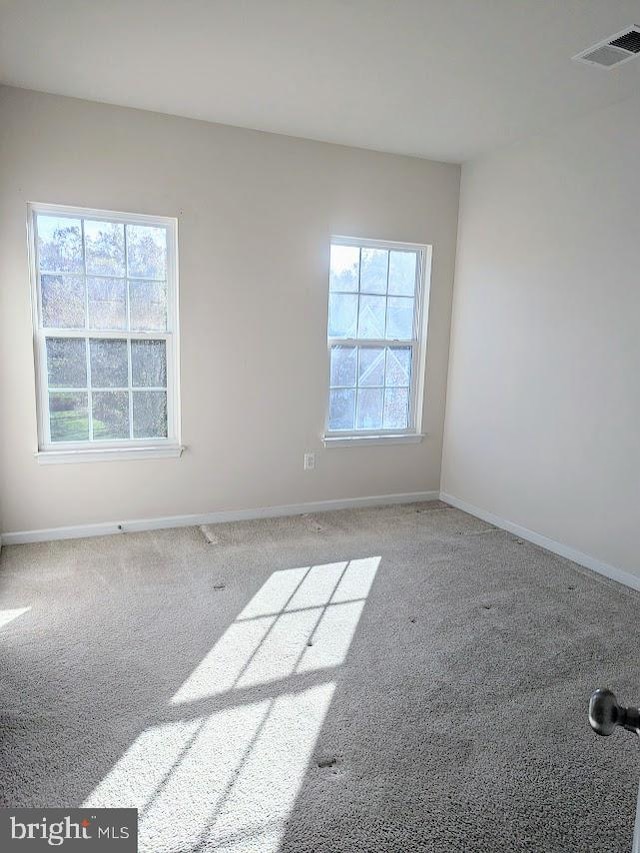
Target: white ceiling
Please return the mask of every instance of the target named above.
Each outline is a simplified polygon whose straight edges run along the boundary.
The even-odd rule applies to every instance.
[[[465,161],[493,148],[541,131],[559,122],[640,92],[640,58],[608,72],[570,61],[573,54],[640,20],[640,0],[54,0],[0,0],[0,81],[11,85],[332,142],[453,161]]]

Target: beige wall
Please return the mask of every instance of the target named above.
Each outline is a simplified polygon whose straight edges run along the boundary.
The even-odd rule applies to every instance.
[[[463,168],[442,485],[444,491],[613,566],[640,574],[640,225],[640,100],[631,100]]]
[[[70,525],[438,489],[457,219],[459,167],[306,141],[6,88],[0,90],[0,431],[2,435],[0,496],[5,532]],[[36,419],[25,223],[28,200],[179,217],[183,441],[189,448],[182,458],[42,466],[35,461]],[[326,334],[328,243],[331,233],[434,244],[424,426],[429,437],[418,445],[323,450],[321,442],[327,393]],[[316,451],[316,471],[303,472],[303,452]]]

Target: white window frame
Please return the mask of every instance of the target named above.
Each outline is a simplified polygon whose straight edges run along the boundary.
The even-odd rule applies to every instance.
[[[28,203],[27,208],[27,223],[31,292],[38,434],[38,447],[35,455],[39,463],[95,461],[157,457],[179,457],[184,449],[181,444],[178,287],[178,246],[176,218],[54,204]],[[100,221],[165,227],[167,235],[167,328],[163,331],[99,330],[66,328],[60,329],[45,328],[42,321],[42,307],[36,225],[36,217],[39,213]],[[164,340],[166,344],[167,392],[167,437],[146,439],[96,440],[65,442],[52,442],[50,436],[46,337],[98,339],[126,339],[129,350],[129,371],[131,371],[131,340]],[[90,408],[92,388],[88,387],[88,405]],[[88,325],[88,312],[85,308],[85,321]]]
[[[332,236],[329,245],[342,245],[354,247],[417,252],[418,256],[412,339],[408,341],[396,339],[327,338],[327,357],[326,374],[327,378],[325,426],[323,441],[325,447],[364,446],[378,444],[419,443],[425,435],[422,431],[425,385],[427,341],[432,253],[432,245],[340,236]],[[330,381],[330,363],[332,347],[337,345],[347,347],[388,347],[391,343],[412,347],[412,371],[409,404],[408,427],[403,430],[394,429],[352,430],[330,430],[329,425]],[[328,306],[331,293],[328,283]],[[327,330],[328,326],[328,311],[327,307]]]

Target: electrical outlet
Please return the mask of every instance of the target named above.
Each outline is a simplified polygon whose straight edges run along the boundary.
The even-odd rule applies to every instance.
[[[313,470],[315,467],[315,453],[304,453],[304,470]]]

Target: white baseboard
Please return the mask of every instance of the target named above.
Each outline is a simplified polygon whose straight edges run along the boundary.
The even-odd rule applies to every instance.
[[[425,501],[438,500],[440,496],[438,491],[419,492],[329,500],[291,505],[267,507],[242,510],[233,510],[199,514],[80,525],[28,531],[2,533],[2,542],[4,546],[65,539],[81,538],[151,530],[288,516],[344,509],[420,502]]]
[[[607,564],[577,550],[494,514],[447,493],[440,491],[440,500],[481,519],[545,549],[636,590],[640,591],[640,577],[629,572]]]

